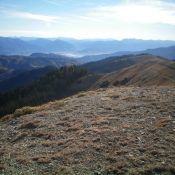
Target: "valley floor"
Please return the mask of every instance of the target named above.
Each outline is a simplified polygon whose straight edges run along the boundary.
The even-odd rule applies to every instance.
[[[50,107],[32,114],[25,115],[7,120],[0,121],[0,174],[23,174],[27,175],[36,174],[48,175],[55,174],[66,175],[78,174],[82,175],[99,174],[124,174],[128,175],[145,174],[167,174],[171,175],[175,174],[175,88],[171,87],[120,87],[116,88],[99,89],[95,91],[83,92],[63,100],[53,102]]]

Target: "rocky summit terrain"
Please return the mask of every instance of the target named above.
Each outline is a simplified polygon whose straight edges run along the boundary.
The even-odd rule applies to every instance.
[[[175,174],[175,87],[158,87],[154,86],[148,87],[130,87],[120,87],[100,89],[93,91],[82,92],[73,96],[36,107],[26,107],[15,111],[15,113],[1,118],[0,125],[0,174],[16,175],[20,174],[31,175],[55,175],[78,175],[101,175],[135,175],[139,174],[150,175],[171,175]]]

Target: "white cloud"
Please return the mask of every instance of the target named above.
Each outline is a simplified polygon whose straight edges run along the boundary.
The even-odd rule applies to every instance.
[[[101,6],[94,9],[90,12],[87,15],[88,18],[94,19],[94,18],[103,20],[104,21],[110,21],[108,20],[115,21],[113,22],[118,21],[128,23],[139,23],[144,24],[157,23],[175,25],[175,4],[173,3],[164,2],[159,0],[150,1],[150,0],[145,1],[143,0],[144,1],[139,1],[124,3],[116,5],[110,6]]]
[[[97,22],[101,22],[103,21],[97,18],[93,18],[88,16],[75,16],[75,19],[78,19],[88,21],[86,20],[91,21]]]
[[[0,7],[0,15],[2,20],[1,23],[4,24],[9,21],[12,21],[11,28],[9,26],[6,31],[2,24],[0,35],[7,36],[16,36],[14,35],[23,36],[33,36],[48,37],[61,36],[65,37],[86,38],[115,38],[120,39],[127,38],[158,39],[175,39],[174,30],[175,32],[175,3],[171,3],[166,1],[158,0],[122,0],[113,5],[99,6],[88,8],[86,10],[65,12],[61,13],[58,6],[57,11],[53,12],[59,14],[58,16],[53,16],[49,15],[16,10],[10,11],[6,8]],[[49,1],[54,5],[61,2],[66,4],[67,1],[63,0],[45,0],[46,2]],[[20,20],[18,24],[22,25],[15,25],[15,22],[19,19],[26,19],[26,24],[25,20]],[[32,21],[27,21],[28,20],[38,21],[35,23],[29,23]]]
[[[52,37],[54,36],[52,32],[47,31],[35,30],[0,30],[0,35],[3,36],[17,36],[15,35],[20,36],[31,36],[46,37],[44,36]]]
[[[44,22],[52,23],[57,22],[57,20],[61,19],[60,17],[56,16],[52,16],[46,15],[36,14],[25,12],[14,12],[13,15],[18,17],[27,19],[36,20]]]
[[[59,20],[63,18],[58,16],[45,15],[32,13],[28,12],[16,11],[12,11],[10,12],[5,10],[2,12],[6,13],[7,16],[20,18],[25,19],[33,20],[49,23],[57,23],[58,21]]]

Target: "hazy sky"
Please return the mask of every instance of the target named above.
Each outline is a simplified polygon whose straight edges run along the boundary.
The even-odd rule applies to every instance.
[[[0,36],[26,36],[49,37],[59,37],[88,38],[113,38],[117,39],[130,38],[153,39],[164,39],[175,40],[175,0],[0,0]]]

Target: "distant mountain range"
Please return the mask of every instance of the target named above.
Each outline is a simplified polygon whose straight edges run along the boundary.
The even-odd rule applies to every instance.
[[[175,60],[175,46],[171,46],[169,47],[165,47],[153,49],[149,49],[141,52],[141,53],[145,53],[143,52],[148,53],[154,55],[160,56],[163,57],[170,59]]]
[[[53,66],[58,68],[66,65],[77,64],[78,61],[72,57],[67,57],[62,55],[50,54],[49,54],[36,53],[29,56],[22,56],[16,55],[10,56],[0,55],[0,67],[4,69],[2,70],[21,70],[19,71],[26,70],[30,70],[36,68],[40,68],[48,66]]]
[[[143,61],[143,57],[149,61],[150,61],[150,57],[155,57],[148,54],[162,57],[167,58],[173,60],[175,59],[175,41],[163,41],[141,40],[131,39],[118,41],[116,40],[78,40],[66,38],[53,39],[33,38],[10,38],[0,37],[0,54],[2,53],[4,55],[0,55],[0,92],[8,91],[21,86],[26,86],[36,80],[45,75],[51,69],[59,68],[64,66],[71,65],[80,65],[84,68],[91,72],[95,73],[94,75],[84,79],[84,85],[80,85],[86,88],[86,84],[89,88],[92,83],[86,83],[87,79],[91,82],[96,81],[100,77],[99,74],[106,74],[122,70],[127,67],[135,65]],[[65,56],[66,55],[74,55],[74,54],[82,55],[86,55],[81,57]],[[161,63],[166,65],[167,60]],[[66,54],[64,55],[58,54],[54,53],[61,53]],[[23,55],[31,54],[28,56],[23,56]],[[20,54],[18,55],[10,55],[12,54]],[[121,81],[120,79],[115,81]],[[92,55],[87,55],[92,53]],[[157,69],[153,67],[153,69]],[[96,54],[101,53],[103,54]]]
[[[49,69],[59,68],[66,65],[80,65],[84,68],[91,72],[97,73],[108,73],[120,70],[129,66],[135,65],[137,63],[142,62],[143,58],[150,60],[149,54],[145,54],[145,50],[141,52],[131,52],[131,53],[135,54],[123,55],[124,54],[128,54],[129,52],[120,52],[111,54],[107,54],[87,56],[79,58],[68,57],[60,55],[52,54],[35,53],[29,56],[6,56],[0,55],[0,92],[4,92],[7,91],[12,90],[17,87],[25,86],[29,84],[33,81],[38,79],[43,76],[47,73]],[[161,53],[165,55],[167,52],[167,57],[174,58],[173,50],[175,47],[167,47],[169,48],[152,49],[147,51],[157,55],[161,55]],[[95,79],[97,79],[92,77],[88,80]],[[139,53],[140,56],[137,56],[136,53]],[[85,62],[87,64],[81,64]],[[163,50],[165,52],[160,52]]]
[[[128,55],[133,54],[135,55],[140,54],[146,54],[144,53],[151,54],[157,56],[163,57],[171,60],[175,60],[175,46],[169,46],[171,47],[166,47],[151,49],[149,49],[141,51],[134,52],[128,51],[123,51],[117,52],[110,54],[91,55],[84,56],[80,58],[79,59],[80,62],[85,63],[96,61],[111,57],[116,56]]]
[[[63,54],[79,56],[103,54],[109,54],[117,52],[126,51],[133,52],[145,50],[149,49],[153,49],[163,47],[167,47],[175,45],[175,41],[171,41],[151,40],[129,39],[119,40],[82,40],[70,39],[62,38],[54,39],[32,38],[28,39],[24,38],[16,38],[0,37],[0,54],[9,55],[29,55],[36,52],[49,53]]]

